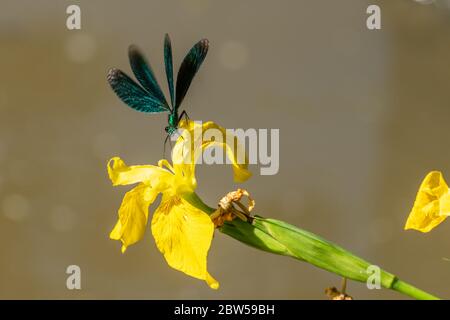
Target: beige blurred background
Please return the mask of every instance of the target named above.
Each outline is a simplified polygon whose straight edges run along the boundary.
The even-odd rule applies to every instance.
[[[442,297],[450,297],[450,263],[442,258],[450,256],[450,222],[446,222],[427,235],[402,229],[422,178],[432,169],[441,169],[450,180],[449,118],[450,114],[450,11],[442,6],[422,5],[411,0],[367,1],[356,0],[262,1],[211,1],[205,0],[143,1],[30,1],[1,0],[0,19],[0,294],[0,298],[213,299],[249,298],[278,299],[324,299],[324,288],[341,283],[338,277],[304,263],[254,250],[217,232],[209,256],[209,270],[221,283],[220,291],[212,291],[204,283],[169,268],[155,245],[149,229],[143,241],[121,254],[120,244],[107,237],[116,220],[117,210],[127,187],[112,187],[105,171],[106,160],[118,154],[131,164],[155,163],[161,158],[166,115],[146,116],[128,109],[114,94],[106,82],[107,69],[114,66],[129,72],[127,45],[137,43],[148,57],[166,93],[162,47],[165,32],[172,36],[176,68],[191,45],[204,36],[211,41],[210,51],[183,104],[192,119],[213,120],[228,128],[280,128],[280,172],[274,176],[259,176],[259,167],[253,167],[254,177],[243,185],[256,198],[256,211],[261,215],[285,220],[335,242],[417,286]],[[236,186],[226,166],[200,167],[198,193],[211,205]],[[367,290],[364,284],[350,282],[347,291],[357,299],[403,299],[402,295],[384,290]],[[382,11],[382,29],[376,32],[365,29],[366,9],[369,4],[380,4]],[[82,6],[82,31],[66,30],[66,7],[72,3]],[[82,271],[82,290],[66,290],[66,266],[78,264]]]

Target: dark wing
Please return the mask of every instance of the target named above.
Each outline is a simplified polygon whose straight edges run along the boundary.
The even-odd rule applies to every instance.
[[[108,73],[107,79],[112,88],[119,98],[129,106],[137,111],[149,113],[158,113],[170,110],[168,106],[163,104],[159,99],[150,94],[124,73],[120,70],[112,68]]]
[[[174,105],[174,91],[173,70],[173,64],[172,49],[171,42],[170,38],[168,34],[165,35],[164,48],[164,57],[166,73],[168,84],[170,95],[171,103],[173,107]]]
[[[133,45],[129,47],[129,59],[132,70],[137,79],[142,86],[152,95],[159,100],[163,104],[168,106],[166,100],[162,91],[150,66],[144,57],[140,52],[136,46]]]
[[[176,98],[175,109],[178,109],[184,98],[195,75],[200,67],[206,56],[209,47],[209,43],[207,39],[202,39],[197,43],[193,46],[184,59],[182,63],[178,72],[176,86]]]

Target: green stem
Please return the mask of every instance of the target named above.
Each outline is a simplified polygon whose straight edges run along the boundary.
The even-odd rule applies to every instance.
[[[305,230],[296,227],[282,221],[255,216],[252,224],[238,219],[225,223],[219,230],[241,242],[258,249],[275,254],[287,256],[309,263],[317,267],[346,278],[356,281],[368,283],[372,281],[374,276],[378,276],[380,285],[385,288],[390,289],[419,300],[433,300],[438,298],[399,279],[394,275],[377,267],[370,263],[333,243]],[[208,214],[215,212],[216,210],[206,205],[196,193],[191,193],[183,196],[189,203]],[[378,275],[373,271],[378,269]]]
[[[439,300],[439,298],[422,290],[415,287],[409,284],[398,279],[392,284],[391,290],[392,289],[393,290],[409,296],[420,300]]]

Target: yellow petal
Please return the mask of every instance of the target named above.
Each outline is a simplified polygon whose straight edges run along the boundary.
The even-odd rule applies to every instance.
[[[179,126],[184,130],[183,134],[178,138],[172,153],[172,160],[177,176],[181,171],[183,176],[188,177],[195,177],[195,164],[201,155],[207,148],[216,147],[223,148],[232,165],[235,182],[243,182],[251,177],[251,173],[248,169],[248,158],[245,154],[245,151],[240,144],[235,136],[227,136],[226,129],[211,121],[205,122],[201,124],[193,121],[181,121]],[[210,129],[215,129],[221,132],[222,136],[222,142],[213,141],[212,139],[203,140],[203,133]],[[238,159],[238,154],[241,155],[242,159]]]
[[[445,193],[440,199],[440,215],[443,216],[450,216],[450,192]]]
[[[216,290],[219,289],[219,282],[215,279],[208,273],[206,274],[206,278],[205,280],[207,283],[211,288]]]
[[[418,191],[414,205],[405,225],[405,229],[414,229],[423,232],[428,232],[445,220],[450,211],[450,203],[449,190],[441,172],[436,171],[432,171],[424,179]]]
[[[143,237],[146,227],[148,219],[148,210],[149,206],[155,199],[158,193],[150,187],[144,184],[140,184],[125,194],[125,195],[118,213],[119,217],[118,221],[110,234],[110,238],[114,240],[121,240],[122,244],[122,252],[125,252],[127,247],[139,241]]]
[[[207,270],[207,255],[212,239],[214,230],[214,226],[209,216],[205,213],[192,206],[184,200],[178,197],[170,197],[163,194],[163,198],[152,219],[152,232],[157,246],[171,267],[193,277],[206,281],[211,288],[216,289],[220,286],[217,281],[208,274]]]
[[[155,189],[157,184],[161,179],[170,178],[171,174],[167,171],[157,166],[147,165],[127,166],[123,160],[118,157],[114,157],[108,161],[107,167],[109,176],[114,185],[125,185],[134,184],[140,182],[151,183]]]

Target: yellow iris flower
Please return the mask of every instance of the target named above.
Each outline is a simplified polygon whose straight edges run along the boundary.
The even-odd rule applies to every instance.
[[[414,205],[405,225],[405,229],[414,229],[423,232],[429,232],[446,219],[450,214],[450,194],[448,186],[443,177],[441,172],[437,171],[432,171],[424,179],[418,191]]]
[[[211,288],[218,289],[219,283],[207,272],[207,254],[210,247],[214,231],[214,225],[208,214],[195,207],[185,199],[194,194],[197,184],[195,177],[195,160],[209,147],[220,147],[225,151],[233,167],[235,181],[244,181],[249,178],[251,174],[247,169],[247,163],[239,164],[237,156],[237,138],[233,138],[234,147],[229,141],[221,142],[212,139],[202,140],[202,135],[194,137],[195,130],[203,130],[214,129],[218,130],[225,136],[225,129],[212,122],[208,122],[201,124],[191,121],[182,121],[179,126],[183,131],[182,136],[178,138],[172,153],[172,165],[165,159],[159,161],[157,166],[151,165],[142,165],[128,166],[118,157],[111,158],[107,166],[109,176],[114,186],[136,184],[138,185],[126,193],[118,212],[119,218],[110,235],[111,239],[122,241],[122,253],[130,246],[142,239],[147,225],[149,207],[161,192],[162,199],[152,218],[151,228],[157,247],[164,256],[169,266],[201,280],[205,280]]]

